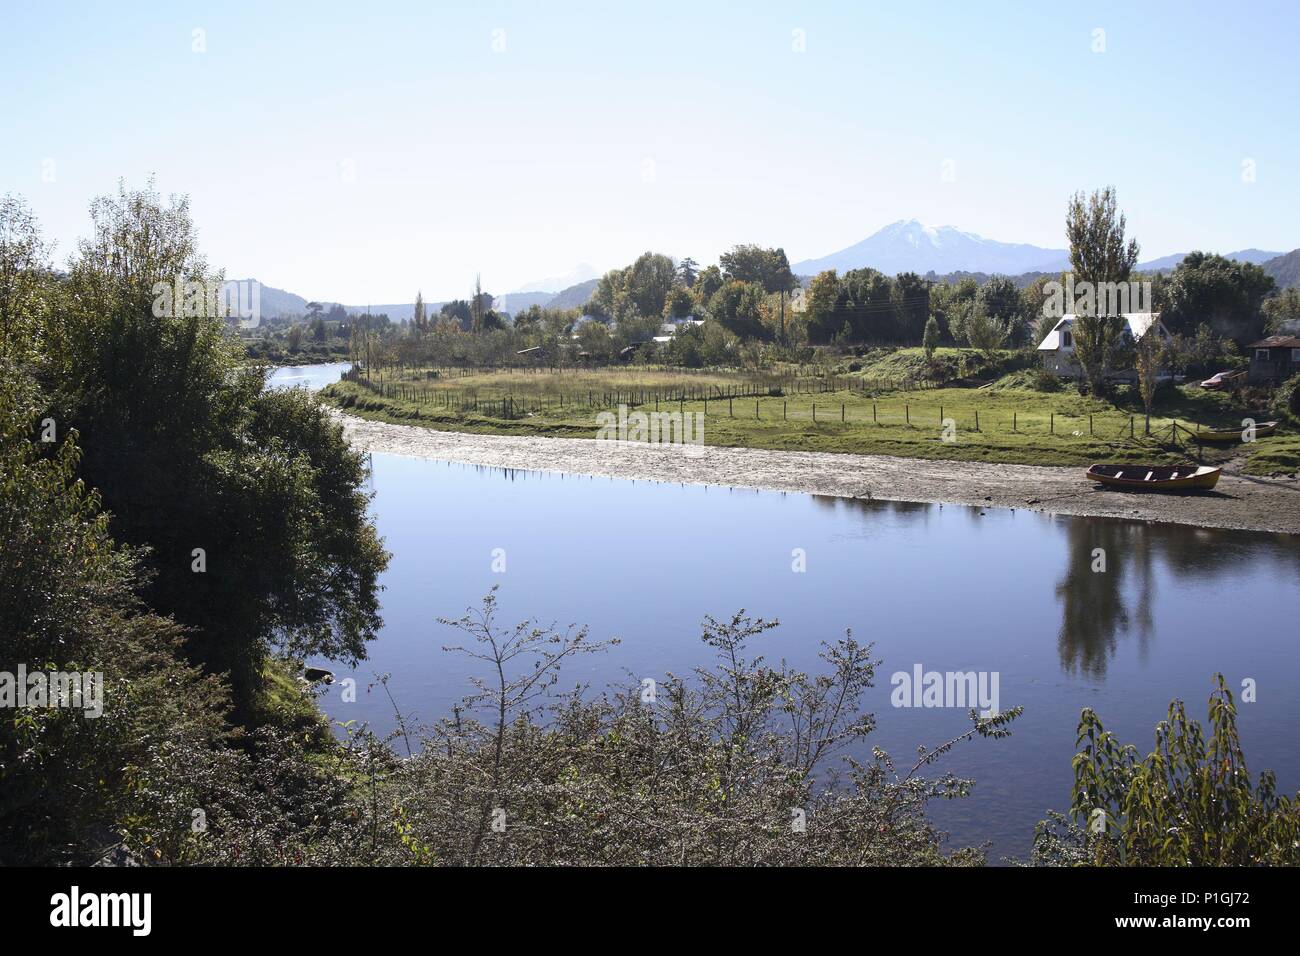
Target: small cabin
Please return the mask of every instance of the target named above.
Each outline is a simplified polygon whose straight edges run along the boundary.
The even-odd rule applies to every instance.
[[[1275,383],[1280,382],[1300,373],[1300,336],[1275,335],[1253,343],[1249,347],[1251,358],[1248,379],[1249,383]]]
[[[1044,368],[1063,377],[1076,378],[1082,373],[1075,356],[1074,327],[1077,315],[1067,313],[1057,323],[1038,346],[1036,351],[1042,360]],[[1172,337],[1160,319],[1160,313],[1145,312],[1141,313],[1124,313],[1120,316],[1126,322],[1125,335],[1134,343],[1153,331],[1167,343]],[[1122,380],[1136,378],[1132,369],[1113,372],[1111,377]],[[1162,368],[1160,377],[1168,377],[1168,369]]]

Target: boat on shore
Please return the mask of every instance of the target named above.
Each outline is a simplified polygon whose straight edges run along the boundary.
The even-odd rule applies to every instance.
[[[1107,486],[1135,490],[1170,490],[1174,491],[1210,489],[1216,486],[1222,471],[1219,467],[1191,465],[1193,464],[1167,466],[1139,464],[1094,464],[1086,471],[1086,478]]]
[[[1194,434],[1197,440],[1205,442],[1221,442],[1244,441],[1243,434],[1246,428],[1234,428],[1230,429],[1215,429],[1198,431]],[[1254,437],[1265,437],[1274,433],[1279,423],[1275,421],[1258,423],[1254,425]]]

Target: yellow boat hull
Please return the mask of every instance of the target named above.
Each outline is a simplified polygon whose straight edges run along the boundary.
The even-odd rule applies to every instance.
[[[1110,487],[1132,490],[1167,490],[1172,491],[1207,490],[1215,487],[1221,474],[1221,469],[1216,467],[1188,465],[1177,466],[1127,465],[1111,465],[1095,464],[1087,470],[1086,475],[1088,479]]]
[[[1208,430],[1197,432],[1196,437],[1199,441],[1216,443],[1223,442],[1243,441],[1244,429]],[[1275,421],[1256,424],[1254,431],[1255,437],[1265,437],[1273,434],[1276,430],[1278,423]]]

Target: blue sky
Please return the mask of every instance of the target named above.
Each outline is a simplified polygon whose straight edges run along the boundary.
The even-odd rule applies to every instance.
[[[481,271],[485,288],[499,293],[586,261],[601,269],[624,264],[646,248],[708,262],[737,241],[784,246],[792,261],[827,254],[901,218],[951,225],[991,238],[1061,247],[1064,206],[1071,191],[1114,184],[1145,259],[1191,248],[1300,247],[1300,126],[1295,121],[1300,7],[1292,3],[889,4],[724,3],[374,3],[14,4],[0,36],[0,189],[27,196],[64,259],[87,229],[90,198],[155,173],[160,191],[188,193],[208,259],[231,277],[249,277],[311,297],[357,303],[465,296]]]

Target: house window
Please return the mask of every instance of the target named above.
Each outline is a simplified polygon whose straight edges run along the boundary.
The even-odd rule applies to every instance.
[[[1072,334],[1068,331],[1062,331],[1061,336],[1062,346],[1066,348],[1072,347]]]
[[[1300,362],[1300,348],[1291,348],[1291,360],[1294,364]]]
[[[1270,355],[1269,349],[1263,348],[1255,349],[1255,358],[1257,361],[1268,362]]]

